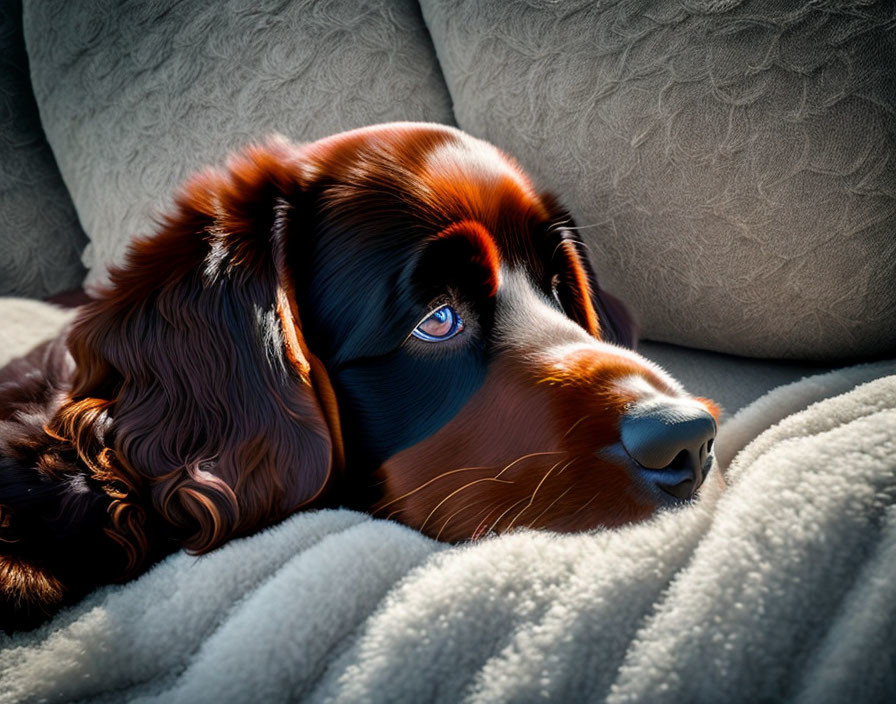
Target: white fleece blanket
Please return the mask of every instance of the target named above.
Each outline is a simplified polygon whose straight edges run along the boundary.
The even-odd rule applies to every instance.
[[[397,524],[344,510],[302,513],[258,535],[233,542],[201,559],[177,553],[131,584],[101,589],[36,632],[0,638],[0,702],[124,701],[135,702],[462,702],[606,701],[610,702],[757,701],[841,702],[894,701],[896,685],[896,362],[836,372],[774,391],[724,425],[719,442],[731,455],[745,436],[799,400],[804,409],[774,423],[740,451],[726,472],[729,488],[711,482],[699,503],[622,530],[563,536],[527,531],[457,547],[445,547]],[[839,395],[804,406],[833,392]]]

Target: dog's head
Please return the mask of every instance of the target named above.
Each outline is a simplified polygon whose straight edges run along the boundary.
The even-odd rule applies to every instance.
[[[448,127],[407,123],[366,128],[298,147],[279,140],[243,152],[223,170],[203,172],[186,185],[175,212],[154,237],[137,243],[109,287],[88,307],[69,338],[77,369],[70,400],[57,416],[53,431],[71,438],[96,475],[113,474],[123,494],[150,496],[154,510],[179,531],[186,545],[201,551],[304,507],[330,501],[350,503],[451,541],[524,526],[568,531],[632,522],[693,495],[707,470],[717,412],[711,403],[688,395],[663,371],[631,351],[632,327],[620,303],[600,290],[578,232],[553,198],[538,193],[520,167],[494,147]],[[139,509],[125,496],[120,524],[140,523]]]

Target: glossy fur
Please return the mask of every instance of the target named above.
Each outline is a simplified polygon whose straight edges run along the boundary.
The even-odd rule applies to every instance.
[[[496,149],[451,128],[411,123],[366,128],[299,147],[278,139],[244,151],[223,169],[204,171],[185,185],[175,208],[154,236],[139,242],[67,333],[0,371],[0,624],[7,628],[27,627],[99,584],[127,579],[180,546],[201,553],[307,507],[344,504],[398,520],[440,539],[462,540],[523,526],[567,531],[614,525],[647,517],[664,501],[637,482],[618,454],[620,414],[644,392],[684,396],[677,383],[631,351],[632,325],[620,304],[600,290],[571,222],[552,197],[539,194],[519,167]],[[409,336],[414,327],[441,303],[460,311],[466,329],[447,342],[428,343]]]

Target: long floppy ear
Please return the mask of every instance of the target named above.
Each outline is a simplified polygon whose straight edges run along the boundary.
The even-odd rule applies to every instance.
[[[542,193],[541,198],[551,215],[552,227],[566,230],[565,239],[573,242],[586,275],[592,303],[598,318],[601,340],[613,343],[634,349],[637,344],[639,329],[634,317],[623,302],[600,287],[587,247],[580,234],[580,230],[567,210],[562,207],[556,197],[550,193]]]
[[[323,365],[305,348],[293,290],[291,263],[312,247],[301,242],[301,149],[283,140],[247,149],[223,170],[208,170],[191,179],[178,198],[176,210],[155,236],[133,244],[125,265],[111,273],[111,284],[85,310],[67,340],[77,367],[70,396],[48,429],[72,443],[95,477],[116,500],[111,510],[118,538],[138,563],[147,547],[146,535],[161,516],[161,532],[199,553],[213,548],[229,538],[267,525],[322,497],[342,460],[337,411]],[[146,516],[141,506],[148,502],[153,510]]]
[[[592,303],[597,313],[601,331],[602,340],[633,349],[637,346],[639,328],[633,316],[626,305],[619,299],[600,287],[596,273],[588,255],[585,245],[577,229],[572,229],[570,238],[577,243],[577,248],[581,254],[582,263],[588,279]]]
[[[601,322],[602,339],[632,349],[637,348],[639,328],[627,306],[618,298],[610,294],[598,286],[592,266],[588,263],[585,268],[589,273],[589,278],[593,277],[592,292],[592,300]]]

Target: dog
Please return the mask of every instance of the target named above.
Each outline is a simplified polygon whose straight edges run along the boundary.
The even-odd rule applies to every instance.
[[[622,304],[600,288],[577,229],[553,196],[539,193],[521,168],[499,149],[453,128],[424,123],[394,123],[355,130],[301,146],[277,137],[232,157],[225,168],[204,170],[190,179],[154,235],[138,241],[66,332],[0,371],[0,624],[8,629],[29,628],[99,585],[127,580],[177,548],[202,553],[311,507],[344,505],[404,523],[442,541],[464,541],[521,528],[578,531],[631,523],[693,498],[710,466],[718,410],[711,401],[690,396],[665,372],[633,351],[634,325]]]

